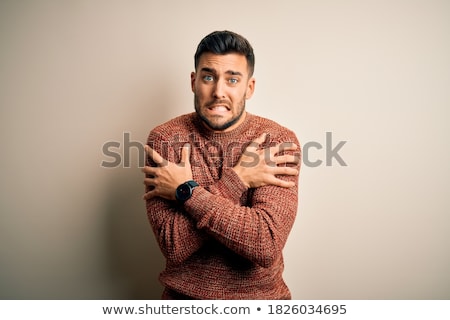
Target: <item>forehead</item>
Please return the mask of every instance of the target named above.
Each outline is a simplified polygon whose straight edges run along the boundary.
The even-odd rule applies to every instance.
[[[219,73],[225,73],[231,71],[239,72],[242,74],[248,74],[248,67],[247,60],[245,56],[241,54],[233,53],[224,54],[224,55],[207,52],[202,54],[200,58],[198,63],[197,70],[200,71],[203,69],[212,69]]]

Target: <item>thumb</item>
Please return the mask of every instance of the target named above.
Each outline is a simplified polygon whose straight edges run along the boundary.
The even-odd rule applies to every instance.
[[[262,134],[251,142],[248,147],[247,150],[248,148],[252,149],[256,149],[255,150],[259,148],[261,144],[265,141],[267,137],[267,133],[264,133]]]
[[[191,150],[190,143],[189,145],[188,143],[183,146],[181,156],[181,163],[185,164],[190,165],[190,156]]]

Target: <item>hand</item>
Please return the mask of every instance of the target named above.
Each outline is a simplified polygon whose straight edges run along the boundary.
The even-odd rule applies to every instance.
[[[259,137],[250,143],[241,156],[237,164],[233,169],[248,188],[255,188],[267,185],[273,185],[288,188],[295,186],[295,182],[291,181],[286,181],[276,177],[276,175],[298,175],[298,170],[294,168],[286,166],[278,166],[289,164],[298,164],[300,160],[300,156],[286,154],[277,156],[277,154],[287,151],[294,151],[298,150],[298,146],[293,143],[280,143],[273,147],[261,149],[260,146],[266,139],[266,133]]]
[[[145,166],[142,170],[146,175],[144,182],[144,184],[151,189],[143,195],[143,199],[146,200],[156,197],[164,198],[170,200],[176,200],[175,196],[176,188],[181,184],[189,180],[192,180],[192,172],[189,158],[190,156],[190,147],[188,143],[182,148],[181,159],[179,164],[167,161],[158,153],[147,145],[144,147],[147,153],[147,156],[155,162],[157,166],[156,167],[150,166]]]

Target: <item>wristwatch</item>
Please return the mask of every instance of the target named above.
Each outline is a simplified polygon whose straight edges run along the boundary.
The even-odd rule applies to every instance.
[[[192,180],[186,181],[188,182],[183,183],[177,187],[175,195],[177,201],[183,203],[190,198],[195,187],[199,186],[199,184]]]

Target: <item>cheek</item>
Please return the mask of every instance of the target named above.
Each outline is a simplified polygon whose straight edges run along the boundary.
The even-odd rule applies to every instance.
[[[247,94],[247,88],[245,87],[246,88],[241,88],[235,92],[233,96],[234,100],[241,100],[246,98]]]
[[[207,96],[208,94],[208,90],[207,86],[202,85],[198,85],[193,89],[195,90],[194,92],[197,96],[202,97]]]

